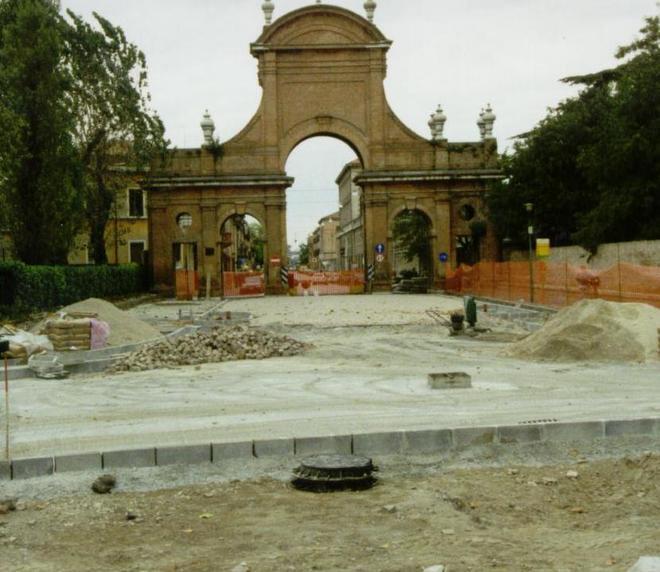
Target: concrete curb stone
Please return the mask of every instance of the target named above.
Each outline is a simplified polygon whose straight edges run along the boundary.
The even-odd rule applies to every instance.
[[[295,438],[295,455],[300,456],[324,454],[352,454],[352,435],[343,435],[341,436],[314,437],[300,438]]]
[[[474,446],[494,444],[497,432],[497,427],[492,426],[490,427],[470,427],[456,428],[452,430],[453,438],[453,444],[455,448],[462,448]]]
[[[103,453],[103,468],[139,468],[152,467],[156,466],[156,448],[146,448],[144,449],[125,450],[106,452]]]
[[[497,429],[497,442],[505,444],[510,443],[527,443],[541,441],[541,425],[514,425],[512,426],[499,426]]]
[[[250,459],[254,457],[253,452],[253,441],[247,441],[245,442],[213,443],[211,444],[212,454],[212,461],[215,463],[225,460],[232,459]]]
[[[12,475],[13,479],[24,479],[52,475],[54,472],[54,461],[53,457],[41,457],[37,458],[23,459],[12,460]]]
[[[101,453],[84,453],[82,454],[76,454],[57,456],[55,458],[55,472],[71,472],[91,470],[101,470],[103,467],[103,459]]]
[[[11,462],[7,461],[0,461],[0,480],[11,480],[12,476],[11,467]]]
[[[212,458],[211,445],[207,445],[170,446],[156,449],[156,462],[157,466],[161,466],[179,464],[197,464],[210,463]]]
[[[660,419],[654,418],[646,419],[611,420],[605,422],[605,436],[615,436],[635,434],[635,435],[646,434],[660,434]]]
[[[353,453],[357,455],[399,454],[403,451],[404,445],[404,432],[385,432],[381,433],[377,433],[359,434],[353,435]]]
[[[295,452],[295,442],[294,438],[288,438],[286,439],[278,439],[254,441],[254,454],[257,458],[261,457],[276,456],[293,456]]]
[[[453,444],[452,429],[442,429],[440,430],[432,430],[408,431],[404,432],[404,444],[403,451],[414,453],[433,453],[447,451],[451,449]]]
[[[566,441],[575,441],[601,438],[605,437],[605,423],[602,421],[584,421],[586,422],[548,423],[541,426],[541,432],[542,440],[546,440],[553,441],[557,440]]]

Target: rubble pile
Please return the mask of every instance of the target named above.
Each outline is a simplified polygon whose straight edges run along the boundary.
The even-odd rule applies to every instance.
[[[244,326],[237,326],[229,328],[218,328],[208,333],[199,332],[147,346],[122,358],[111,367],[110,372],[141,371],[161,368],[250,359],[262,359],[279,356],[292,356],[302,353],[309,346],[286,336],[278,336],[261,330],[251,329]]]

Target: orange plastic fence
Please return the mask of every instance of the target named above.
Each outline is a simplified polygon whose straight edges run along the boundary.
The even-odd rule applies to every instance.
[[[364,271],[360,270],[349,270],[351,271],[327,272],[315,272],[293,271],[289,272],[288,276],[289,294],[294,296],[317,295],[358,294],[364,293],[365,280],[364,279]]]
[[[223,272],[224,282],[224,297],[259,296],[265,294],[265,281],[263,273],[259,272]]]
[[[652,266],[642,266],[621,262],[602,270],[595,270],[563,263],[536,261],[533,264],[533,290],[535,303],[559,307],[569,305],[583,298],[597,298],[625,302],[641,302],[660,307],[660,267]],[[461,266],[447,276],[446,289],[450,292],[492,297],[512,301],[530,301],[530,269],[529,262],[480,262],[474,266]]]

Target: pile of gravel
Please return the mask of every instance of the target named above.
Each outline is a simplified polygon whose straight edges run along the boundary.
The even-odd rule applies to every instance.
[[[122,358],[109,369],[111,373],[131,371],[143,371],[161,368],[250,359],[262,359],[279,356],[292,356],[302,353],[309,346],[288,337],[275,335],[271,333],[242,326],[236,326],[229,328],[218,328],[209,333],[200,332],[147,346]]]

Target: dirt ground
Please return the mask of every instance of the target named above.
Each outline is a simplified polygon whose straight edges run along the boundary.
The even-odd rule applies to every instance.
[[[101,496],[87,490],[71,496],[19,501],[19,510],[0,517],[0,567],[5,571],[229,571],[241,562],[247,562],[251,571],[354,571],[413,572],[438,563],[447,566],[448,572],[482,571],[490,568],[511,571],[625,571],[641,556],[660,552],[660,449],[654,452],[586,460],[577,450],[565,451],[562,463],[537,465],[500,463],[508,453],[494,449],[484,455],[499,459],[496,466],[483,467],[451,466],[439,459],[426,459],[413,466],[391,459],[380,465],[380,480],[375,488],[361,492],[310,493],[293,490],[282,473],[259,479],[227,481],[142,492],[122,491],[120,474],[118,492]],[[577,478],[567,477],[567,471],[577,471]],[[129,522],[127,511],[138,517]]]

